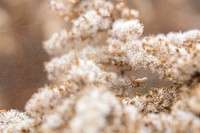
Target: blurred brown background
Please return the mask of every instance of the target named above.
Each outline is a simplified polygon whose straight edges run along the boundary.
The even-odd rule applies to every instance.
[[[23,110],[24,104],[37,89],[47,83],[48,83],[43,66],[43,62],[49,60],[48,56],[42,48],[42,41],[46,40],[54,32],[65,27],[65,25],[61,19],[55,15],[55,13],[51,12],[48,5],[48,0],[0,0],[0,109],[4,109],[15,108]],[[190,29],[200,29],[200,0],[128,0],[130,6],[135,8],[140,11],[140,18],[145,27],[145,35],[161,33],[166,33],[170,31],[182,31]]]

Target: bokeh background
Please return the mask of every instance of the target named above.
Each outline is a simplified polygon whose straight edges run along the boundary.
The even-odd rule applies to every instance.
[[[38,88],[43,86],[48,83],[46,74],[43,67],[44,61],[48,61],[49,57],[42,48],[42,42],[50,37],[52,33],[67,26],[63,22],[61,18],[57,17],[55,13],[51,11],[48,4],[48,0],[0,0],[0,109],[6,109],[15,108],[23,110],[24,104],[37,89]],[[127,0],[130,6],[140,11],[140,21],[144,24],[145,28],[144,34],[147,35],[161,33],[166,33],[172,31],[184,31],[190,29],[200,29],[200,0]]]

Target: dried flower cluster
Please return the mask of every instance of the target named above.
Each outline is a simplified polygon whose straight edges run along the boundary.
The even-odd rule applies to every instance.
[[[15,111],[1,112],[0,123],[1,121],[0,129],[4,129],[10,132],[32,132],[53,133],[57,132],[82,133],[139,133],[170,132],[177,133],[181,132],[190,133],[190,132],[197,133],[200,131],[200,62],[200,30],[193,30],[182,33],[170,33],[166,35],[162,34],[140,38],[143,31],[143,26],[138,19],[139,14],[136,10],[130,9],[125,2],[114,2],[106,0],[50,0],[51,6],[57,13],[63,17],[66,22],[71,25],[69,29],[61,31],[52,35],[50,39],[44,43],[44,48],[53,58],[45,64],[49,79],[54,85],[45,86],[32,96],[25,106],[26,114]],[[167,79],[173,83],[163,88],[151,88],[147,94],[143,95],[139,94],[135,96],[131,95],[129,91],[142,86],[148,81],[148,77],[138,77],[132,76],[132,71],[142,68],[158,73],[161,79]]]

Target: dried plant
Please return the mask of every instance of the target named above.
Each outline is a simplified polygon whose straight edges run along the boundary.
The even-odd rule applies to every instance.
[[[48,74],[49,79],[53,85],[47,85],[37,91],[27,103],[25,107],[26,114],[14,110],[8,111],[2,111],[0,117],[0,130],[10,132],[44,132],[53,133],[57,132],[82,133],[111,133],[117,132],[121,133],[164,132],[173,132],[177,133],[181,132],[190,133],[188,132],[198,133],[200,130],[200,90],[200,30],[193,30],[177,33],[159,34],[155,36],[141,37],[143,30],[143,26],[138,20],[139,15],[138,11],[129,8],[125,1],[120,2],[104,0],[51,0],[50,5],[66,22],[70,27],[59,32],[53,34],[51,38],[43,43],[44,48],[53,58],[45,64],[45,68]],[[134,97],[129,91],[142,86],[148,81],[148,77],[136,77],[132,75],[133,71],[140,68],[147,69],[153,72],[157,72],[160,78],[172,81],[168,86],[163,87],[145,88],[151,90],[146,94],[138,94]]]

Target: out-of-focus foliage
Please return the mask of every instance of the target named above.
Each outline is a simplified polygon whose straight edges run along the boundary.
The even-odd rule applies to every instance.
[[[12,107],[22,109],[25,102],[35,90],[35,89],[42,85],[46,82],[46,75],[43,70],[43,66],[44,60],[47,60],[47,55],[43,50],[41,45],[43,40],[49,36],[55,31],[59,29],[65,25],[61,22],[58,17],[49,10],[48,0],[36,0],[32,1],[22,0],[17,1],[13,0],[1,0],[0,3],[0,89],[1,97],[6,99],[6,104],[0,104],[0,108],[8,108]]]
[[[199,9],[200,1],[198,0],[126,0],[131,3],[129,5],[135,8],[140,11],[141,21],[144,23],[145,27],[145,34],[147,34],[166,33],[170,31],[175,31],[186,30],[196,28],[200,28],[199,21],[200,23],[200,7]]]

